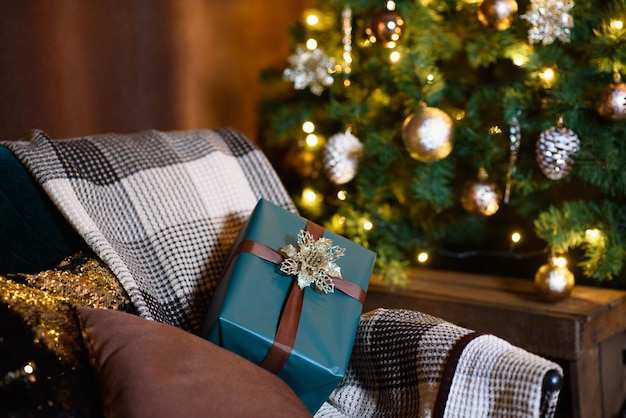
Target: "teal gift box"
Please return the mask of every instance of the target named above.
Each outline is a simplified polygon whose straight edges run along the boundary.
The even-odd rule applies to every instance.
[[[225,272],[212,300],[201,332],[205,338],[277,374],[292,388],[313,414],[318,410],[345,375],[362,309],[362,304],[369,282],[375,258],[374,253],[337,234],[327,231],[301,217],[283,209],[261,198],[234,244]],[[333,259],[335,263],[321,262],[323,273],[316,272],[313,276],[326,278],[320,284],[300,289],[298,278],[310,278],[310,272],[318,258]],[[306,249],[301,245],[305,230],[312,231],[316,239],[322,231],[324,236]],[[294,268],[301,268],[302,274],[287,274],[281,270],[281,262],[286,258],[291,260],[291,273]],[[327,283],[330,275],[335,287],[332,293],[322,292]],[[310,253],[312,247],[326,251],[326,257],[315,256]],[[288,245],[292,247],[289,255],[279,251]],[[336,266],[340,269],[340,279],[337,275]]]

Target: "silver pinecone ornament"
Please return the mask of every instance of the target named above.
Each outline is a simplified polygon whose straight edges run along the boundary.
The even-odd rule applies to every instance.
[[[561,119],[557,125],[546,130],[541,133],[536,144],[536,158],[540,168],[544,175],[552,180],[559,180],[567,176],[571,170],[574,164],[573,157],[580,147],[580,140],[576,133],[570,129],[563,126]]]

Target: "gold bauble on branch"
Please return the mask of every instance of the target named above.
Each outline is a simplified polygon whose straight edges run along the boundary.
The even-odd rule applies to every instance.
[[[540,298],[545,301],[552,302],[556,302],[564,299],[570,296],[575,283],[575,278],[572,272],[566,267],[563,258],[553,257],[550,262],[541,266],[536,273],[534,279],[534,284]]]
[[[601,117],[615,121],[619,121],[626,120],[626,84],[622,82],[620,73],[615,73],[613,82],[602,89],[597,105],[597,111]]]
[[[433,162],[447,157],[453,149],[453,141],[454,137],[453,122],[450,116],[442,110],[422,104],[419,110],[406,118],[403,125],[402,136],[405,148],[411,157],[419,161],[426,162]]]
[[[396,11],[386,9],[378,12],[371,19],[369,26],[366,30],[366,34],[375,41],[381,42],[384,47],[394,47],[402,35],[402,32],[404,21],[400,15]]]
[[[498,188],[495,184],[488,181],[487,171],[481,168],[478,176],[478,180],[468,183],[461,198],[461,202],[464,209],[471,214],[479,216],[490,216],[494,214],[498,211],[501,194]]]
[[[497,30],[505,30],[509,28],[514,20],[518,10],[518,6],[516,0],[484,0],[481,4],[478,11],[478,19],[483,25],[491,27]]]

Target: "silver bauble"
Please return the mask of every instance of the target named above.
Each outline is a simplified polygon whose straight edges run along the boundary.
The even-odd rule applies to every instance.
[[[349,130],[344,133],[339,133],[330,137],[324,149],[323,156],[323,165],[326,173],[331,182],[338,185],[344,184],[350,181],[356,176],[359,162],[359,158],[363,150],[363,146],[357,137],[353,135]]]
[[[450,116],[445,112],[437,108],[422,105],[419,110],[406,118],[403,125],[402,137],[406,149],[411,157],[419,161],[426,162],[433,162],[447,157],[453,149],[453,141],[454,137],[453,122]]]
[[[552,180],[559,180],[567,176],[573,167],[574,162],[573,157],[580,148],[580,141],[576,133],[569,128],[556,126],[543,131],[540,135],[536,144],[536,158],[540,168],[544,175]]]

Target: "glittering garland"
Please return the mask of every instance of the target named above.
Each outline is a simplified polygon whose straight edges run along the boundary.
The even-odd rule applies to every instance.
[[[343,68],[344,86],[350,86],[350,77],[352,70],[352,33],[353,29],[352,24],[353,13],[351,8],[347,7],[342,10],[342,31],[343,35],[342,39],[343,53],[343,62],[342,66]]]
[[[509,132],[509,139],[510,143],[509,148],[510,155],[509,156],[509,165],[506,177],[505,191],[503,201],[507,205],[509,202],[512,176],[515,174],[519,148],[521,143],[521,128],[518,117],[521,113],[519,110],[516,115],[511,120]]]

